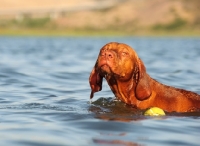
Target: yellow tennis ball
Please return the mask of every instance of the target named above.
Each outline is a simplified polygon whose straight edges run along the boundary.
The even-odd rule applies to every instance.
[[[155,107],[153,107],[149,109],[144,112],[144,115],[147,116],[164,116],[165,114],[165,113],[161,108]]]

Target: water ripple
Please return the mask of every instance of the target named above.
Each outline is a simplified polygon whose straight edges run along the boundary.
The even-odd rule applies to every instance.
[[[134,108],[112,98],[114,96],[106,82],[103,83],[103,91],[96,93],[92,103],[89,103],[90,87],[88,81],[89,74],[94,66],[100,48],[107,43],[115,41],[125,43],[133,47],[144,62],[148,73],[157,80],[165,84],[182,88],[200,93],[200,70],[199,66],[200,58],[200,38],[187,38],[171,37],[161,38],[139,37],[76,37],[10,37],[0,36],[0,125],[0,145],[20,146],[23,145],[41,146],[48,145],[114,145],[171,145],[199,145],[200,117],[200,112],[190,113],[167,113],[167,116],[161,118],[143,116],[143,111]]]

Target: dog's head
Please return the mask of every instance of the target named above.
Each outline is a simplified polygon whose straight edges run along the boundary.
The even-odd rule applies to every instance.
[[[124,92],[130,92],[130,90],[134,90],[135,96],[138,100],[143,100],[147,98],[151,95],[151,93],[148,81],[146,75],[146,71],[145,67],[143,63],[139,58],[134,50],[129,46],[125,44],[121,43],[111,42],[102,47],[94,67],[90,75],[89,81],[90,83],[91,89],[92,89],[90,98],[92,98],[94,93],[100,91],[102,88],[102,81],[103,77],[106,79],[111,89],[117,98],[121,99],[128,98],[126,93]],[[125,88],[124,85],[128,85]],[[125,101],[127,100],[122,100]]]

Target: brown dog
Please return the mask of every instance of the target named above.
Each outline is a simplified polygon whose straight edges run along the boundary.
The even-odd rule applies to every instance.
[[[89,81],[92,90],[91,93],[90,98],[93,98],[94,92],[99,92],[102,88],[102,81],[103,77],[106,79],[112,91],[118,99],[130,105],[132,105],[140,109],[145,109],[151,107],[158,107],[168,112],[176,111],[177,112],[188,112],[195,111],[200,109],[200,95],[192,92],[164,85],[151,78],[146,72],[145,67],[143,63],[139,58],[134,50],[129,46],[125,44],[112,42],[105,45],[100,51],[98,58],[94,67],[90,75]]]

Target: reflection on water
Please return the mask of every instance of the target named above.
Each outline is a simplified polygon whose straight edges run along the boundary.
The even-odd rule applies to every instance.
[[[121,121],[128,122],[134,120],[138,120],[145,119],[143,118],[145,117],[141,116],[143,112],[142,110],[138,110],[133,107],[129,106],[122,102],[114,99],[115,98],[103,98],[103,97],[93,102],[92,103],[89,109],[89,111],[93,112],[97,118],[103,119],[104,120],[108,120]]]
[[[118,140],[104,140],[94,139],[93,142],[99,144],[106,145],[104,144],[109,145],[117,145],[132,146],[141,146],[139,144],[131,142],[124,141]]]
[[[169,113],[165,116],[160,118],[143,116],[143,112],[116,100],[106,82],[103,83],[103,91],[96,93],[92,103],[89,102],[90,89],[88,79],[91,70],[95,62],[100,48],[105,44],[111,41],[116,41],[126,43],[134,48],[145,64],[149,74],[160,82],[170,85],[200,93],[200,70],[199,66],[200,58],[200,38],[147,38],[143,37],[111,38],[98,38],[46,37],[0,37],[0,123],[0,144],[17,146],[28,145],[32,146],[73,145],[122,145],[126,146],[151,145],[199,145],[200,123],[200,112],[190,113]]]

